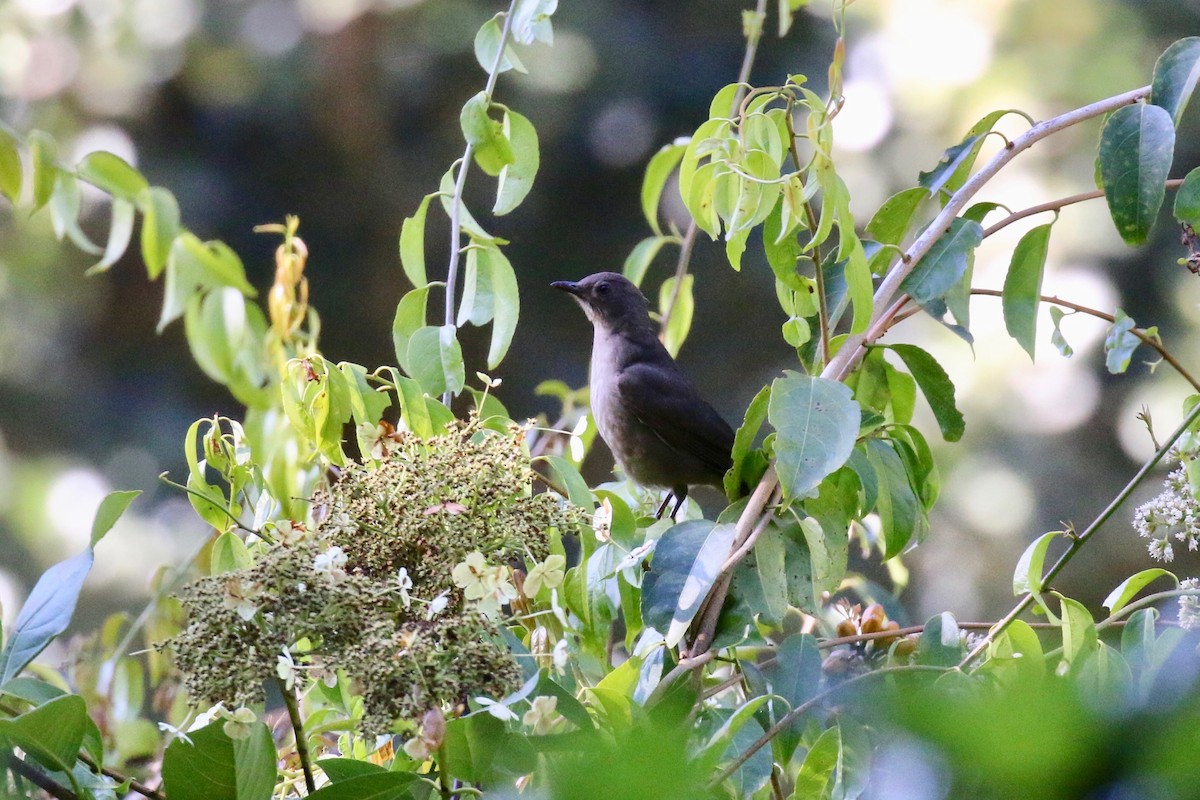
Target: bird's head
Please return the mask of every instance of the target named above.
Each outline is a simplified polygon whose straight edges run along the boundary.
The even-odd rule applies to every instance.
[[[601,272],[589,276],[577,282],[569,281],[557,281],[550,284],[555,288],[568,292],[581,305],[591,323],[615,330],[627,330],[651,326],[647,301],[638,287],[621,275],[613,272]]]

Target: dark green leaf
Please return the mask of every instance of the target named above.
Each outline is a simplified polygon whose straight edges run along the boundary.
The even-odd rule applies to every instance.
[[[73,768],[83,741],[89,722],[85,701],[79,695],[63,695],[25,713],[9,719],[0,719],[0,739],[8,748],[19,747],[47,768],[56,771],[69,772]]]
[[[772,692],[781,696],[788,702],[788,711],[811,700],[817,693],[820,687],[822,657],[815,638],[808,634],[788,636],[777,648],[777,667],[771,679]],[[803,718],[796,721],[795,727],[803,727]]]
[[[407,292],[398,303],[393,322],[392,335],[397,362],[406,373],[412,374],[413,368],[409,361],[408,349],[411,338],[416,331],[426,326],[428,294],[430,286],[426,284]]]
[[[734,497],[739,493],[745,480],[746,460],[757,437],[762,425],[766,421],[768,404],[771,389],[765,385],[755,396],[747,407],[743,423],[736,432],[732,452],[732,466],[724,478],[724,489],[727,497]]]
[[[948,230],[938,238],[925,256],[903,280],[899,288],[923,306],[941,298],[960,281],[968,267],[970,254],[982,241],[984,231],[978,223],[956,217]]]
[[[662,232],[658,219],[658,208],[663,189],[671,173],[679,163],[687,149],[685,144],[672,143],[664,146],[651,158],[647,166],[641,189],[641,203],[644,216],[655,234],[661,236]]]
[[[386,773],[387,771],[383,766],[366,761],[361,761],[350,758],[334,757],[317,760],[316,765],[329,777],[331,782],[338,783],[353,778],[373,774]]]
[[[314,800],[406,800],[417,797],[417,793],[423,786],[416,774],[409,772],[390,772],[377,767],[368,774],[363,774],[342,778],[308,796]],[[348,759],[335,759],[342,762]],[[323,764],[323,760],[317,764]]]
[[[180,738],[173,740],[164,753],[162,768],[163,787],[171,800],[269,800],[276,777],[276,750],[269,730],[265,724],[255,722],[247,738],[233,740],[224,731],[222,722],[218,721],[188,734],[191,744]]]
[[[664,632],[667,647],[673,647],[681,641],[708,591],[719,575],[721,566],[728,557],[735,532],[734,524],[717,524],[707,520],[690,520],[669,528],[659,540],[652,563],[652,569],[643,580],[643,618],[646,625]]]
[[[964,431],[965,425],[964,420],[955,403],[954,386],[944,369],[929,353],[917,346],[908,344],[889,345],[891,350],[899,355],[917,382],[930,405],[943,436],[948,441],[959,441]]]
[[[1173,158],[1175,132],[1171,115],[1160,106],[1138,103],[1120,109],[1110,116],[1102,131],[1097,157],[1110,214],[1120,235],[1129,245],[1140,245],[1146,241],[1164,198],[1166,181]]]
[[[913,488],[904,462],[898,454],[892,442],[873,438],[866,441],[868,460],[874,470],[878,485],[876,508],[879,515],[883,534],[883,556],[887,559],[902,553],[915,537],[918,541],[923,537],[928,525],[923,506]]]
[[[963,654],[960,630],[954,617],[947,611],[929,619],[925,624],[919,641],[918,656],[918,663],[937,666],[953,666],[959,663]]]
[[[580,508],[590,511],[595,507],[591,491],[576,467],[563,457],[555,455],[548,455],[542,457],[554,472],[559,484],[567,492],[568,498],[572,503]]]
[[[139,194],[137,204],[143,215],[141,235],[141,246],[142,256],[150,279],[155,280],[161,273],[166,264],[174,241],[180,230],[180,211],[174,196],[168,191],[160,187],[152,187]]]
[[[1176,195],[1173,212],[1175,217],[1179,222],[1190,225],[1194,228],[1200,228],[1200,167],[1190,171],[1185,177],[1184,182],[1179,188]]]
[[[1009,269],[1004,282],[1002,297],[1004,319],[1008,332],[1033,359],[1035,351],[1037,314],[1040,303],[1041,290],[1051,228],[1049,223],[1032,229],[1023,236],[1014,250]]]
[[[500,170],[497,187],[497,198],[492,210],[496,216],[507,214],[520,205],[532,187],[540,163],[539,144],[536,129],[527,118],[511,110],[506,110],[501,133],[507,138],[514,159]]]
[[[912,225],[914,215],[921,202],[930,197],[930,190],[922,186],[910,188],[896,193],[882,204],[866,226],[866,233],[868,237],[882,244],[899,245]]]
[[[1105,364],[1108,371],[1112,374],[1120,374],[1125,372],[1129,367],[1132,355],[1140,343],[1140,339],[1131,332],[1136,327],[1134,321],[1119,308],[1115,311],[1113,324],[1109,327],[1104,343],[1104,350],[1106,354]]]
[[[11,203],[15,204],[20,196],[22,184],[22,166],[16,138],[5,129],[0,126],[0,193],[7,197]]]
[[[852,399],[850,389],[840,382],[788,372],[786,377],[773,381],[768,408],[768,418],[777,432],[775,443],[776,466],[782,488],[788,498],[802,498],[818,485],[824,477],[845,463],[853,448],[858,432],[860,417],[859,404]]]
[[[941,194],[943,203],[966,182],[987,134],[999,119],[1009,113],[1009,110],[1001,109],[990,112],[973,125],[961,143],[946,150],[939,164],[928,173],[919,173],[919,183],[935,195]]]
[[[147,180],[134,168],[117,155],[103,151],[97,151],[87,154],[77,167],[78,177],[117,198],[134,201],[142,191],[148,188]]]
[[[1183,114],[1200,78],[1200,37],[1192,37],[1178,40],[1169,46],[1155,63],[1151,89],[1150,102],[1161,107],[1170,114],[1175,127],[1179,125]]]
[[[90,546],[80,554],[58,563],[46,570],[38,580],[9,631],[6,646],[0,654],[0,687],[15,677],[55,638],[65,630],[72,616],[85,578],[93,563],[93,551]]]

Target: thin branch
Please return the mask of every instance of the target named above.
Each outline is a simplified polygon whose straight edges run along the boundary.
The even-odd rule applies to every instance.
[[[312,795],[316,789],[311,759],[303,729],[303,723],[294,690],[289,688],[284,680],[276,678],[276,682],[283,697],[294,734],[296,752],[303,771],[307,792]]]
[[[705,665],[716,658],[716,651],[709,650],[693,658],[685,658],[680,660],[676,666],[665,676],[660,681],[648,697],[644,705],[648,708],[653,707],[671,687],[675,682],[685,675]]]
[[[822,368],[829,361],[829,349],[830,327],[828,316],[828,308],[823,270],[824,260],[821,247],[818,243],[814,248],[814,278],[818,300],[819,348],[818,355]],[[797,139],[792,116],[789,112],[785,118],[789,136],[789,148],[795,167],[799,171],[802,167],[796,143]],[[815,233],[818,227],[818,220],[810,199],[803,204],[809,231]]]
[[[1110,518],[1174,445],[1175,441],[1186,432],[1189,427],[1200,418],[1200,404],[1197,404],[1153,455],[1138,471],[1108,505],[1083,532],[1073,537],[1068,548],[1045,574],[1040,581],[1042,587],[1047,587],[1098,529]],[[1029,593],[1024,596],[1002,620],[986,634],[982,640],[959,664],[959,669],[966,669],[989,645],[999,635],[1022,613],[1031,605],[1035,594]]]
[[[11,771],[32,783],[57,800],[77,800],[77,795],[69,789],[57,783],[41,772],[13,754],[8,757],[8,767]]]
[[[814,696],[809,700],[793,708],[768,729],[759,739],[743,752],[709,782],[708,788],[713,789],[730,777],[759,750],[802,715],[841,690],[872,678],[906,672],[947,672],[956,668],[925,665],[904,665],[906,666],[888,667],[861,674],[830,687]]]
[[[1200,381],[1188,372],[1186,368],[1158,341],[1143,330],[1135,327],[1130,332],[1142,342],[1156,351],[1174,370],[1200,393]],[[1056,305],[1095,317],[1111,323],[1115,323],[1115,317],[1102,311],[1061,299],[1055,296],[1042,295],[1038,298],[1040,302]],[[991,289],[972,289],[970,294],[984,296],[1003,297],[1002,291]]]
[[[158,791],[140,782],[113,769],[99,765],[87,753],[79,752],[78,759],[92,769],[120,783],[128,783],[132,790],[152,800],[166,800],[165,795]]]
[[[660,327],[660,339],[664,338],[680,295],[683,279],[687,274],[695,242],[699,229],[695,220],[691,218],[686,232],[681,241],[681,247],[674,275],[675,280],[670,298],[662,316]],[[749,32],[741,66],[736,81],[739,85],[731,105],[730,115],[737,113],[745,93],[764,26],[761,24]],[[765,20],[767,0],[757,0],[755,12],[761,20]]]
[[[1014,212],[986,229],[984,233],[984,238],[988,237],[1011,224],[1022,219],[1041,213],[1060,210],[1066,206],[1104,197],[1104,190],[1094,190],[1050,201]],[[1165,188],[1177,188],[1183,184],[1183,179],[1172,179],[1165,182]]]
[[[1100,622],[1096,624],[1097,631],[1125,624],[1123,619],[1134,612],[1150,606],[1160,601],[1188,596],[1195,597],[1200,596],[1200,589],[1174,589],[1151,594],[1130,603]]]
[[[1105,99],[1038,123],[1016,138],[969,179],[953,196],[933,221],[889,270],[875,293],[872,322],[865,333],[850,335],[822,373],[822,377],[840,380],[847,377],[867,347],[886,331],[891,322],[884,309],[898,297],[900,285],[927,253],[973,196],[1013,158],[1039,141],[1064,129],[1139,101],[1148,95],[1150,87],[1146,86]]]
[[[461,231],[460,227],[462,206],[462,198],[467,174],[474,151],[474,145],[469,141],[459,162],[454,191],[450,203],[450,247],[445,290],[444,320],[443,325],[453,325],[455,318],[456,287],[461,248]],[[505,16],[495,58],[484,89],[485,103],[490,103],[502,62],[510,33],[513,14],[518,0],[512,0]],[[449,406],[452,399],[452,393],[448,390],[443,393],[442,401],[444,405]]]

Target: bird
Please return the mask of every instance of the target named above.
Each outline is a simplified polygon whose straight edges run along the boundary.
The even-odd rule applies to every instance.
[[[655,516],[660,519],[672,497],[676,501],[670,516],[674,520],[692,485],[712,485],[721,489],[724,475],[731,468],[734,433],[728,423],[698,392],[658,338],[657,327],[650,317],[648,302],[638,287],[626,278],[614,272],[599,272],[577,281],[555,281],[550,285],[573,296],[595,328],[590,363],[591,409],[600,434],[624,473],[642,486],[669,490]]]

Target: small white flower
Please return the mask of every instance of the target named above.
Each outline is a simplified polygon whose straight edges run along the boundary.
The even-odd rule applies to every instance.
[[[464,561],[457,564],[452,570],[451,576],[456,586],[463,589],[467,600],[477,600],[488,594],[492,588],[489,584],[490,570],[483,554],[478,551],[473,551],[467,555]]]
[[[277,656],[276,675],[284,682],[287,689],[290,690],[294,689],[297,676],[297,666],[290,653],[287,648],[283,648],[281,656]]]
[[[158,722],[157,725],[159,729],[165,733],[170,733],[172,737],[180,739],[191,746],[193,743],[191,739],[184,731],[165,722]]]
[[[449,603],[449,591],[443,591],[429,602],[426,612],[426,620],[431,620],[436,616],[446,609]]]
[[[225,582],[223,600],[223,604],[226,609],[233,610],[244,621],[248,621],[254,617],[258,610],[257,606],[254,602],[254,597],[258,592],[259,587],[255,583],[244,580],[238,577],[230,577]]]
[[[530,709],[522,716],[522,722],[533,729],[534,735],[544,735],[550,733],[557,724],[564,717],[556,711],[557,696],[537,696],[530,702]]]
[[[552,554],[543,562],[536,564],[529,572],[524,582],[524,592],[527,597],[534,599],[543,586],[550,589],[554,589],[561,585],[565,576],[566,560],[562,554]]]
[[[280,545],[292,545],[297,543],[303,539],[308,533],[307,529],[304,523],[290,520],[283,520],[276,523],[276,531]]]
[[[560,671],[564,670],[567,665],[569,658],[569,651],[566,639],[560,639],[555,645],[553,650],[552,657],[555,668]]]
[[[313,563],[313,569],[328,576],[332,580],[341,580],[346,574],[343,568],[349,559],[340,546],[333,545],[315,557]]]
[[[218,703],[205,711],[199,714],[187,729],[188,732],[193,732],[205,727],[211,723],[216,719],[228,716],[228,711],[222,703]]]
[[[505,721],[518,719],[518,715],[502,702],[483,697],[476,697],[475,700],[487,713],[500,720]]]
[[[591,526],[597,539],[602,542],[608,542],[611,538],[611,528],[613,516],[613,512],[611,502],[608,498],[604,498],[594,513]]]
[[[402,602],[405,609],[410,608],[412,599],[409,592],[413,587],[413,582],[406,567],[400,567],[397,574],[396,578]]]
[[[232,713],[226,713],[226,721],[222,727],[228,737],[236,740],[248,738],[252,732],[252,727],[258,718],[250,708],[240,707]]]
[[[1173,560],[1173,549],[1168,539],[1164,539],[1152,538],[1148,544],[1148,551],[1151,557],[1158,561],[1169,562]]]
[[[577,463],[582,461],[585,455],[585,446],[582,438],[588,427],[588,419],[587,415],[582,415],[569,435],[569,448],[571,459]]]
[[[417,761],[423,762],[429,759],[434,751],[426,740],[420,736],[415,736],[403,744],[403,751],[411,758]]]

